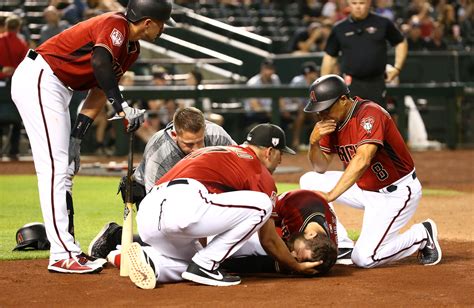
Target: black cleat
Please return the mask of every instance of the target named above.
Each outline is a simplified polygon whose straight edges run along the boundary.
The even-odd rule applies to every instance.
[[[188,267],[186,271],[181,274],[182,278],[188,280],[201,284],[213,286],[227,286],[238,285],[241,281],[239,276],[233,276],[217,270],[210,271],[203,268],[192,262]]]
[[[113,250],[115,250],[117,245],[121,242],[117,242],[115,234],[123,228],[114,222],[108,222],[103,228],[96,236],[91,242],[88,249],[88,253],[91,257],[98,258],[106,259],[108,254]]]
[[[352,265],[353,263],[351,257],[351,253],[352,255],[353,248],[339,248],[338,250],[338,254],[337,259],[335,264],[346,265]]]
[[[428,266],[438,264],[441,260],[442,256],[442,252],[440,246],[438,242],[438,234],[437,227],[434,221],[429,219],[422,223],[425,228],[427,232],[427,242],[424,248],[420,250],[418,257],[421,264]]]

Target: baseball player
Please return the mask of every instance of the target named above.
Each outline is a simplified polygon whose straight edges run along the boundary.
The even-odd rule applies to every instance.
[[[332,209],[322,196],[313,191],[299,189],[286,192],[279,195],[272,215],[276,225],[293,256],[300,262],[319,260],[324,262],[315,268],[320,273],[327,273],[335,263],[337,256],[337,221],[336,216]],[[230,258],[224,262],[223,267],[232,272],[285,272],[271,257],[262,257],[268,255],[259,243],[258,234],[254,234],[246,244]]]
[[[276,195],[276,186],[271,174],[280,162],[283,152],[295,154],[286,144],[285,134],[280,127],[270,124],[259,124],[247,135],[247,143],[242,146],[227,146],[207,147],[193,152],[183,159],[161,178],[158,183],[142,201],[136,218],[138,231],[141,238],[151,246],[142,248],[138,243],[133,243],[127,253],[130,263],[130,278],[139,288],[150,289],[155,287],[156,281],[165,282],[180,281],[184,279],[207,285],[226,286],[240,284],[240,278],[219,271],[220,264],[240,248],[255,232],[259,232],[261,242],[266,251],[282,264],[296,272],[310,274],[316,272],[313,268],[321,262],[310,262],[298,263],[288,250],[276,232],[273,220],[269,220]],[[214,236],[204,249],[198,239]]]
[[[436,223],[429,219],[422,223],[416,224],[404,233],[399,233],[413,215],[421,198],[422,192],[421,184],[417,178],[412,158],[394,122],[386,111],[374,102],[351,96],[348,88],[343,79],[336,75],[326,75],[316,80],[310,87],[310,100],[305,108],[305,112],[317,112],[321,120],[315,124],[310,139],[309,159],[315,171],[304,174],[300,180],[300,188],[320,190],[328,202],[336,201],[365,210],[361,233],[352,253],[352,260],[357,266],[367,268],[375,267],[402,259],[418,251],[421,265],[434,265],[440,262],[442,255],[438,240]],[[344,172],[327,172],[328,164],[337,154],[346,167]]]
[[[134,174],[135,181],[144,186],[147,193],[163,175],[180,160],[193,151],[206,146],[225,145],[234,145],[236,144],[224,129],[218,125],[204,120],[204,116],[199,109],[192,107],[185,107],[177,111],[173,118],[173,122],[169,123],[166,127],[155,134],[146,145],[142,160],[136,170]]]
[[[35,50],[30,50],[13,75],[12,84],[12,97],[20,113],[30,141],[37,175],[41,206],[48,238],[51,243],[51,251],[48,269],[53,272],[72,273],[94,273],[100,271],[105,260],[95,260],[82,252],[73,235],[68,232],[68,211],[72,214],[72,205],[68,210],[65,184],[68,164],[79,157],[79,147],[80,141],[107,98],[117,113],[128,122],[127,129],[132,131],[139,127],[143,120],[144,111],[133,108],[126,104],[117,85],[118,80],[137,58],[140,51],[139,39],[154,40],[163,32],[165,22],[170,21],[171,3],[164,0],[130,0],[126,13],[106,13],[80,23],[51,38]],[[90,90],[72,131],[68,106],[74,90]]]

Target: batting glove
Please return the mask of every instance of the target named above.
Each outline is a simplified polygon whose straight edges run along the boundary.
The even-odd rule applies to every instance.
[[[71,136],[70,138],[68,154],[69,156],[68,163],[70,166],[73,161],[74,163],[74,176],[79,171],[80,165],[80,145],[82,140]]]
[[[122,104],[123,111],[125,114],[125,119],[127,122],[127,132],[132,132],[138,129],[143,122],[144,122],[145,110],[146,109],[139,109],[128,106],[127,102]]]

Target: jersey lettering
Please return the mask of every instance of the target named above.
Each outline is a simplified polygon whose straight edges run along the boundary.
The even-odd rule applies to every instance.
[[[339,157],[341,161],[345,163],[349,163],[351,159],[355,156],[356,152],[356,146],[351,144],[350,145],[340,146],[336,146],[336,150]]]
[[[379,180],[382,181],[386,179],[389,175],[387,171],[385,170],[380,162],[377,162],[371,166],[371,169]]]
[[[189,155],[189,159],[193,159],[204,154],[213,152],[216,153],[227,153],[231,152],[235,154],[240,158],[245,159],[253,159],[252,155],[251,155],[243,150],[243,149],[235,147],[224,147],[215,146],[211,147],[207,147],[202,150],[198,152],[194,152],[190,154]]]

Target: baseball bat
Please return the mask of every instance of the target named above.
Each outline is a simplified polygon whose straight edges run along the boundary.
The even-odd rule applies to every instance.
[[[125,277],[129,277],[129,267],[128,260],[126,257],[126,252],[132,243],[133,239],[133,217],[132,186],[133,157],[134,133],[130,131],[129,135],[128,164],[126,182],[125,202],[124,207],[123,225],[121,243],[121,253],[120,276]]]

